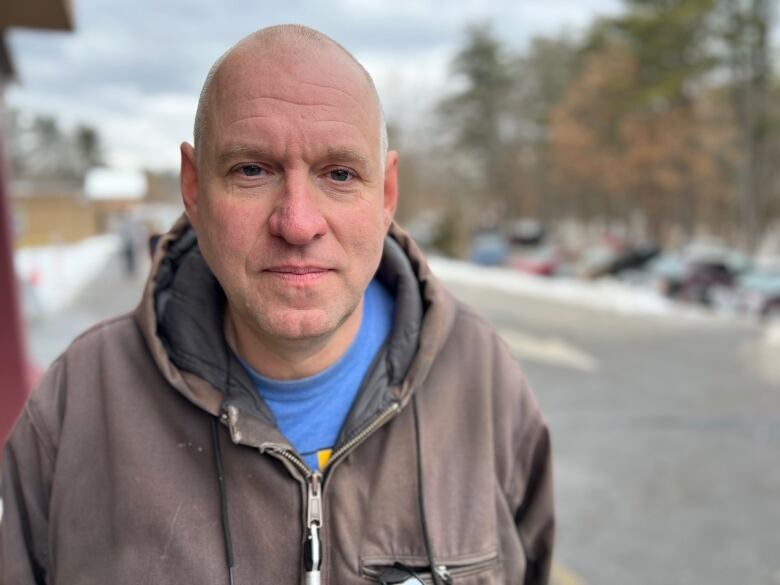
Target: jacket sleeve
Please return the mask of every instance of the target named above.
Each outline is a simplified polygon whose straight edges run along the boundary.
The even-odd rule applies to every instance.
[[[44,419],[35,408],[34,400],[35,394],[46,390],[47,380],[51,382],[58,377],[51,369],[27,404],[16,424],[3,453],[2,468],[2,497],[3,511],[0,523],[0,584],[35,585],[47,583],[47,572],[50,565],[48,515],[55,451],[51,437],[43,423]]]
[[[528,423],[529,427],[524,435],[522,453],[520,460],[521,466],[528,471],[524,474],[526,479],[522,499],[515,513],[515,520],[518,532],[526,554],[527,565],[524,585],[546,585],[550,577],[554,539],[554,514],[553,469],[549,429],[534,401],[535,412]]]
[[[500,383],[495,414],[498,436],[502,446],[500,453],[499,476],[510,511],[513,515],[517,532],[523,549],[525,560],[525,571],[523,585],[546,585],[550,578],[555,530],[553,486],[553,469],[550,433],[540,407],[520,366],[508,351],[500,351],[498,356],[500,367],[496,370],[501,374],[496,378]]]

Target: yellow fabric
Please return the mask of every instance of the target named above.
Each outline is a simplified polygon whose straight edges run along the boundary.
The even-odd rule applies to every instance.
[[[321,471],[325,469],[331,457],[333,450],[331,449],[324,449],[317,452],[317,457],[319,468]]]

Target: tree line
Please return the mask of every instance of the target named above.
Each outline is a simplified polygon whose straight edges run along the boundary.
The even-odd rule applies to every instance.
[[[71,129],[64,129],[56,117],[49,115],[30,116],[12,108],[7,113],[5,124],[8,137],[8,156],[11,175],[18,179],[70,181],[81,182],[90,168],[104,165],[103,143],[97,130],[90,125],[80,124]]]
[[[683,243],[702,235],[715,235],[752,251],[780,217],[780,130],[780,85],[773,69],[771,34],[776,15],[772,0],[625,0],[621,15],[597,20],[579,39],[565,34],[534,39],[523,52],[512,52],[486,23],[467,29],[464,43],[451,62],[451,75],[459,80],[458,89],[440,99],[434,111],[435,130],[424,139],[411,128],[394,128],[394,136],[404,151],[401,180],[405,200],[399,212],[405,220],[432,206],[446,209],[446,230],[464,234],[480,227],[501,227],[518,218],[536,218],[549,225],[564,222],[595,226],[663,244]]]

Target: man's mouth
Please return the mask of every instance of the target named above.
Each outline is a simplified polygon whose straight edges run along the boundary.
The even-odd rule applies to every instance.
[[[303,284],[313,282],[330,273],[333,269],[317,265],[280,265],[267,268],[263,271],[273,277],[293,283],[298,283]]]

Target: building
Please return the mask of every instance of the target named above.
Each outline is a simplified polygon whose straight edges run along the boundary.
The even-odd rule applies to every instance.
[[[19,296],[13,262],[12,242],[13,238],[13,226],[8,197],[6,167],[3,153],[5,141],[2,132],[3,124],[0,124],[0,325],[0,384],[3,390],[0,394],[0,445],[2,445],[27,396],[32,374],[27,358],[23,332]],[[5,35],[8,28],[17,27],[67,31],[72,31],[74,26],[71,0],[6,0],[0,3],[0,119],[4,118],[4,89],[19,75],[14,66],[14,62]]]

